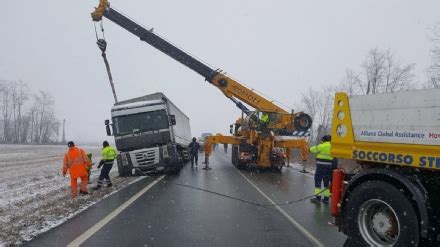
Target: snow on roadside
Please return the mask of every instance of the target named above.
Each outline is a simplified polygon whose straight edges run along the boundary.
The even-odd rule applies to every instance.
[[[8,145],[0,145],[0,246],[6,244],[19,244],[30,240],[40,234],[59,225],[103,199],[115,193],[130,184],[140,180],[145,177],[137,177],[119,178],[117,172],[116,163],[110,174],[114,186],[96,191],[86,196],[79,196],[76,204],[70,203],[70,178],[61,176],[62,157],[67,148],[63,146]],[[100,147],[84,147],[87,152],[93,153],[93,161],[98,164],[100,157]],[[99,172],[95,165],[92,170],[91,181],[96,183]],[[90,188],[94,185],[89,185],[89,192],[93,192]]]

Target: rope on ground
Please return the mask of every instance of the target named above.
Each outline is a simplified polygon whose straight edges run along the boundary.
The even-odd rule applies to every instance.
[[[294,200],[290,201],[287,201],[283,203],[267,204],[260,203],[233,196],[218,192],[209,190],[202,188],[185,184],[167,181],[161,181],[162,183],[166,184],[171,184],[192,189],[201,191],[219,196],[235,200],[253,205],[267,208],[268,207],[282,206],[294,204],[314,197],[323,193],[329,189],[325,189],[320,192],[316,194],[311,195]],[[136,170],[144,176],[148,176],[147,174],[143,172],[139,169]]]
[[[192,189],[201,191],[220,196],[243,202],[253,205],[264,207],[268,207],[283,206],[298,203],[305,200],[315,197],[317,195],[319,195],[325,191],[329,190],[327,189],[323,190],[319,193],[307,196],[296,200],[289,201],[283,202],[285,203],[265,204],[252,201],[251,201],[237,197],[232,196],[225,194],[209,190],[189,185],[172,182],[166,181],[161,181],[164,183],[172,184]]]

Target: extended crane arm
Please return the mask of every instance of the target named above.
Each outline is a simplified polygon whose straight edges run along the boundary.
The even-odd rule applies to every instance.
[[[225,96],[233,100],[239,108],[246,112],[247,108],[239,103],[235,98],[244,102],[259,111],[266,112],[274,112],[284,114],[289,114],[289,113],[272,102],[257,94],[257,93],[218,71],[211,68],[183,51],[157,35],[151,30],[148,30],[117,11],[111,8],[107,0],[100,0],[100,4],[92,14],[92,19],[95,21],[99,21],[104,16],[141,39],[162,52],[201,75],[209,82],[221,90]]]

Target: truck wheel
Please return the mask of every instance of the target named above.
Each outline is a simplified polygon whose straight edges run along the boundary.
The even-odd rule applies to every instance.
[[[131,173],[129,169],[122,166],[120,161],[119,163],[118,161],[118,172],[120,177],[126,177],[131,175]]]
[[[390,184],[380,181],[368,181],[360,185],[351,193],[344,208],[345,212],[343,222],[349,238],[354,243],[363,243],[369,246],[417,246],[419,242],[419,231],[418,218],[408,198],[398,189]],[[363,246],[358,244],[356,246]]]
[[[235,146],[233,146],[232,150],[231,161],[232,159],[232,164],[235,166],[239,165],[238,164],[238,148]]]
[[[282,172],[283,166],[284,165],[276,164],[278,165],[273,165],[272,167],[273,171],[278,173],[281,172]]]
[[[183,168],[186,164],[187,163],[185,157],[184,153],[182,152],[184,151],[180,151],[179,153],[181,161],[181,167]]]
[[[238,170],[242,170],[245,169],[246,165],[245,163],[241,161],[237,158],[237,165],[236,166]]]
[[[176,166],[169,172],[172,174],[178,174],[183,167],[184,165],[184,161],[183,159],[179,154],[178,159]]]

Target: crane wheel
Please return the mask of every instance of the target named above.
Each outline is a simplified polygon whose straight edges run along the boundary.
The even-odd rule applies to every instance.
[[[300,113],[295,117],[294,122],[294,127],[299,131],[306,131],[310,129],[312,125],[312,119],[308,114],[304,113]]]

